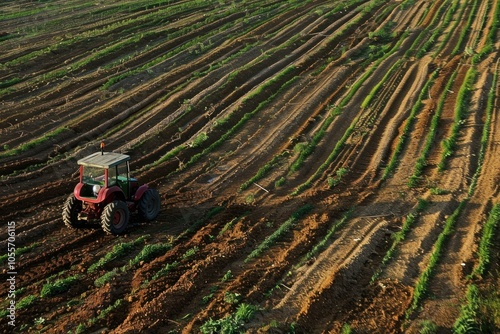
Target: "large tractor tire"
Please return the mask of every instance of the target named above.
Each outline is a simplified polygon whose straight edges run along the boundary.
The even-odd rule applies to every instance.
[[[155,219],[158,215],[160,210],[160,198],[159,194],[157,190],[150,187],[142,196],[138,203],[138,211],[140,218],[147,221],[151,221]]]
[[[66,226],[73,228],[78,228],[84,226],[85,221],[78,218],[79,213],[81,212],[83,207],[82,205],[82,201],[78,200],[72,193],[66,200],[63,207],[62,216],[63,221]]]
[[[101,225],[104,231],[108,233],[117,235],[123,233],[127,227],[130,215],[128,207],[126,203],[119,200],[115,200],[105,206],[101,215]]]

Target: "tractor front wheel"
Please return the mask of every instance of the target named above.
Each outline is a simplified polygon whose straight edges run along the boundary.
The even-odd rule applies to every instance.
[[[79,219],[79,214],[82,210],[83,206],[82,205],[82,201],[78,200],[72,193],[66,200],[63,207],[62,216],[63,221],[66,226],[73,228],[77,228],[81,227],[85,224],[84,220]]]
[[[157,190],[153,188],[149,188],[142,196],[138,203],[138,210],[139,216],[143,219],[147,221],[151,221],[155,219],[158,215],[160,210],[160,198],[159,194]]]
[[[124,232],[128,224],[129,218],[129,210],[127,205],[124,201],[116,200],[105,206],[101,215],[101,225],[104,231],[111,234],[120,234]]]

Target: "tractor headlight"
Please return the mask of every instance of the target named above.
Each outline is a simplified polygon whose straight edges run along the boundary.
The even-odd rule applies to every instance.
[[[99,192],[101,188],[101,186],[99,185],[94,185],[93,188],[93,192],[96,197],[97,197]]]

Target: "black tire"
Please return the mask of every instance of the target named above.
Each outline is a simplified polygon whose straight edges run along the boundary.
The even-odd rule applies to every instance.
[[[160,198],[159,194],[157,190],[150,187],[142,196],[138,203],[138,211],[140,218],[147,221],[151,221],[155,219],[158,215],[160,210]]]
[[[104,231],[108,233],[117,235],[123,233],[127,227],[130,213],[127,205],[124,201],[116,200],[105,206],[101,215],[101,225]]]
[[[82,201],[78,200],[72,193],[66,200],[63,207],[62,214],[62,218],[65,225],[72,228],[79,228],[85,226],[85,220],[78,219],[78,215],[82,210],[83,206],[82,205]]]

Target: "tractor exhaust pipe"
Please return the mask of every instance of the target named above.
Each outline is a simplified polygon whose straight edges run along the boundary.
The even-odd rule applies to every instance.
[[[101,142],[100,146],[101,150],[101,155],[105,154],[104,153],[104,145],[105,147],[104,142]]]

